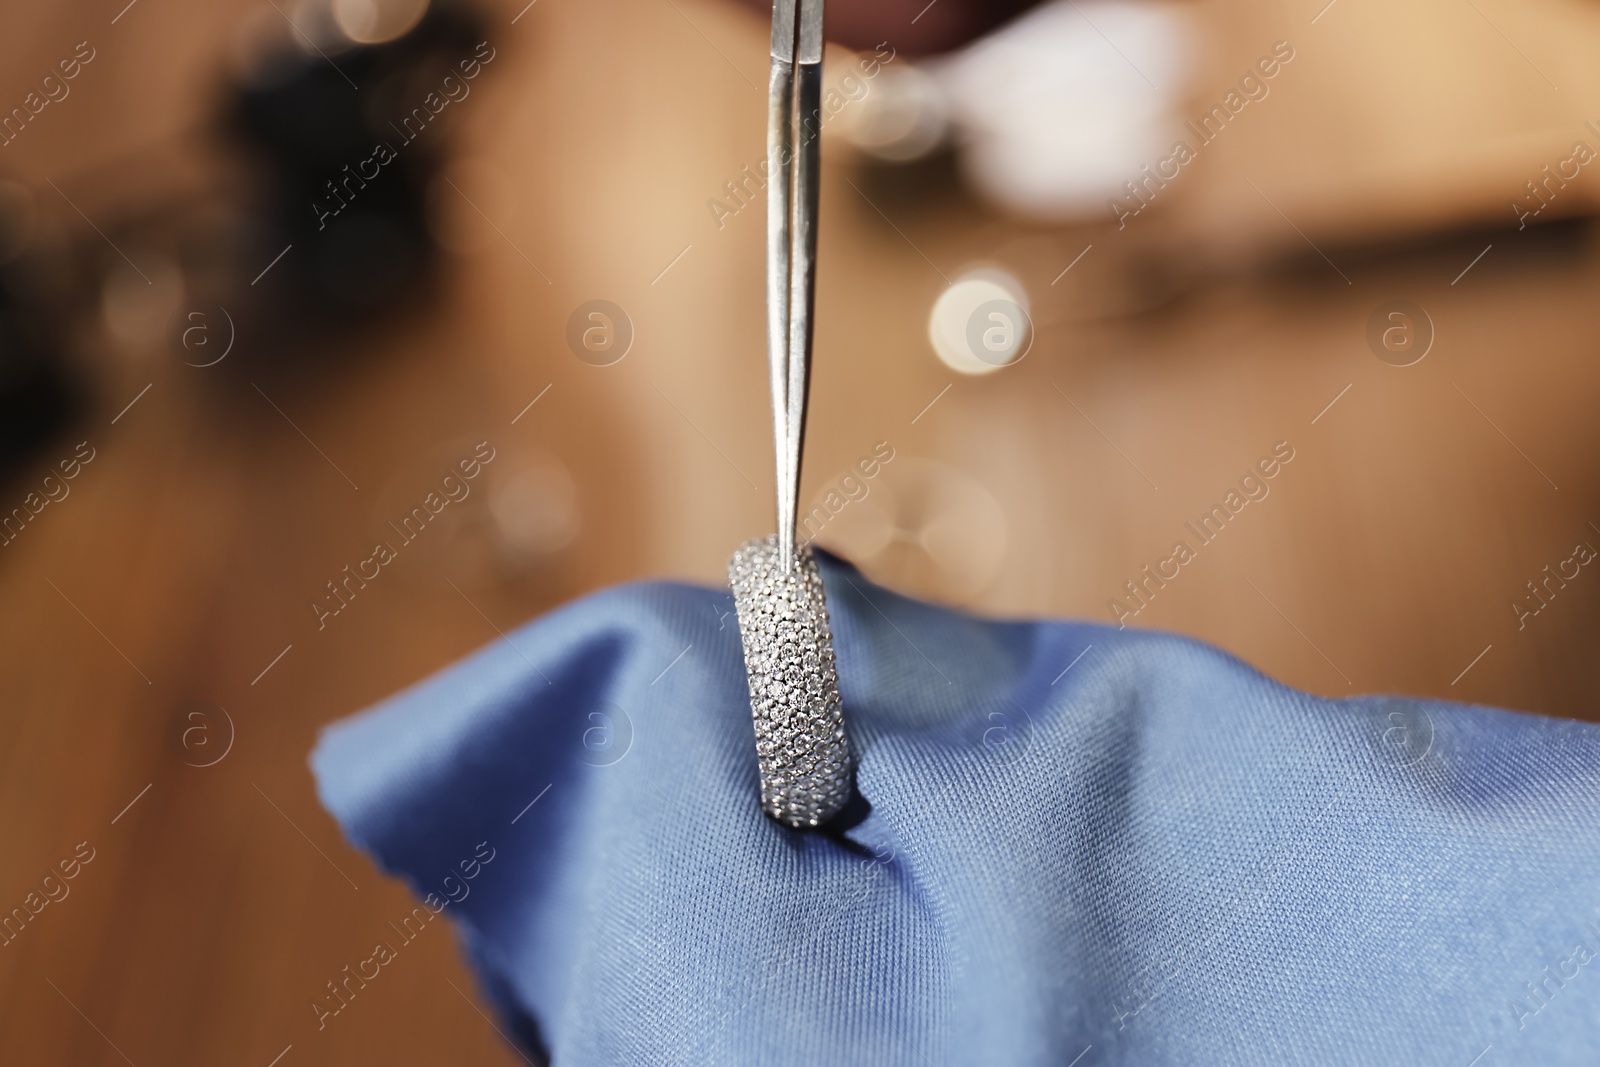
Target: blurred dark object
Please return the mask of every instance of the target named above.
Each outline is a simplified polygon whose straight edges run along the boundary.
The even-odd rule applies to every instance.
[[[35,211],[30,192],[16,183],[0,180],[0,485],[9,481],[43,446],[66,427],[81,408],[82,395],[65,364],[59,326],[61,319],[47,290],[49,272],[40,270],[34,245]]]
[[[461,85],[463,62],[479,66],[475,51],[484,39],[483,20],[464,6],[434,4],[414,27],[392,41],[358,45],[329,31],[322,42],[308,36],[304,7],[293,26],[267,24],[281,33],[245,61],[228,90],[225,129],[247,154],[257,205],[240,253],[248,260],[240,282],[255,287],[269,326],[317,331],[357,326],[373,316],[405,304],[430,279],[438,254],[425,219],[425,193],[445,154],[446,134],[432,120],[451,121],[450,108],[430,109],[425,102],[446,100],[445,78]]]
[[[990,31],[1036,5],[1036,0],[913,0],[858,0],[852,3],[833,3],[826,8],[825,32],[829,40],[860,51],[885,43],[902,53],[913,56],[935,54],[953,49]],[[751,6],[770,13],[772,4],[762,0],[746,0]]]

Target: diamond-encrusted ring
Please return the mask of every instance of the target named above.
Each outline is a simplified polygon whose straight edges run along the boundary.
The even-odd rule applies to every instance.
[[[809,546],[801,548],[791,569],[784,569],[776,536],[749,541],[733,554],[729,564],[749,685],[761,785],[761,806],[768,815],[792,827],[816,827],[836,814],[851,796],[853,768],[843,720],[834,653],[822,581]]]

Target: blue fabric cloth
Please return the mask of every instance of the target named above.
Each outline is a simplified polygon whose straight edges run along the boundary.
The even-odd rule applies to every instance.
[[[822,561],[862,804],[832,833],[790,831],[759,814],[753,739],[736,620],[728,593],[674,584],[641,584],[600,592],[546,616],[367,713],[330,727],[312,758],[322,798],[350,839],[452,917],[505,1029],[559,1065],[782,1064],[1029,1065],[1176,1064],[1596,1064],[1600,1044],[1600,728],[1483,708],[1388,698],[1319,699],[1282,686],[1213,648],[1175,636],[1073,623],[985,621],[898,597],[828,558]]]

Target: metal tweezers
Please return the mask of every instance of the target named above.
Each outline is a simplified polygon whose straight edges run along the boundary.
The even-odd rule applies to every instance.
[[[783,571],[793,571],[796,563],[796,518],[812,348],[819,178],[823,0],[774,0],[768,121],[768,345],[775,441],[778,549]]]
[[[760,807],[773,818],[793,828],[818,827],[839,813],[852,795],[854,763],[845,724],[823,582],[815,555],[796,544],[797,499],[809,382],[817,237],[823,0],[775,0],[768,136],[768,342],[774,424],[778,528],[775,536],[747,541],[730,559],[729,570],[747,673],[760,779]]]

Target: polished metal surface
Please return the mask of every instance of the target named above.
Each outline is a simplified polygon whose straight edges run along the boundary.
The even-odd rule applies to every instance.
[[[807,403],[812,340],[820,152],[820,121],[823,0],[778,0],[774,6],[768,121],[769,196],[768,201],[768,350],[774,424],[778,544],[783,568],[793,568],[796,557],[795,530]]]

